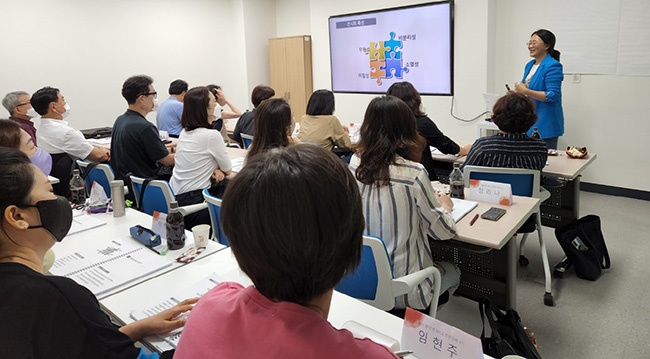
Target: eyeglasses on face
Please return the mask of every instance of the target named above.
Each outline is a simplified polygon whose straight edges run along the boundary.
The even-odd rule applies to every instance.
[[[149,93],[145,93],[141,94],[144,96],[148,96],[153,95],[155,100],[156,98],[157,100],[157,92],[147,92]]]

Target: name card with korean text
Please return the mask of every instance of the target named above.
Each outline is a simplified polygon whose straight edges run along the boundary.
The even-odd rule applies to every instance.
[[[468,199],[485,202],[493,203],[510,206],[513,204],[512,192],[511,185],[507,183],[494,182],[485,180],[478,180],[470,179],[469,183],[470,185]]]
[[[412,350],[415,357],[419,358],[436,359],[440,358],[451,359],[480,359],[484,358],[480,339],[438,320],[413,309],[407,308],[405,316],[401,340],[401,345],[404,350]]]

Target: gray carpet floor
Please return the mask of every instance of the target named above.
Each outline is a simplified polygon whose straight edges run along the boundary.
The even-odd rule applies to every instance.
[[[538,341],[540,354],[545,358],[650,358],[650,263],[650,201],[645,201],[585,192],[581,192],[580,215],[595,214],[601,217],[602,228],[613,266],[594,282],[579,279],[572,269],[561,279],[553,278],[554,308],[543,305],[544,280],[537,234],[530,234],[525,250],[530,263],[527,267],[518,267],[517,296],[517,309],[525,325],[533,330]],[[465,298],[455,296],[438,313],[438,319],[479,337],[482,327],[477,303]],[[561,260],[564,255],[552,228],[544,227],[543,234],[546,240],[551,267]]]

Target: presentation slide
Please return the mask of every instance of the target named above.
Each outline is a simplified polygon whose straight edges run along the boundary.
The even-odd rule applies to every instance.
[[[452,95],[452,67],[451,4],[446,2],[403,8],[389,9],[356,14],[329,17],[332,88],[333,92],[364,93],[385,93],[392,83],[403,81],[411,82],[421,94]]]

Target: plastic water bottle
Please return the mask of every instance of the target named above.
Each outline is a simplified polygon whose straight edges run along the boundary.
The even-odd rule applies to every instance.
[[[79,169],[73,170],[73,174],[72,178],[69,183],[71,192],[71,201],[73,204],[77,204],[81,205],[85,204],[86,200],[86,192],[85,181],[81,178],[80,174]]]
[[[540,139],[541,137],[540,132],[539,134],[538,129],[539,128],[535,127],[534,126],[533,131],[530,137],[533,138],[535,138]]]
[[[464,199],[464,181],[463,174],[460,169],[460,163],[454,163],[454,167],[449,177],[449,181],[451,192],[451,197],[454,198]]]
[[[125,203],[124,182],[121,180],[114,180],[110,182],[111,191],[113,214],[114,217],[121,217],[125,215]]]
[[[166,221],[166,233],[167,245],[169,250],[173,250],[183,248],[185,243],[185,229],[183,215],[179,212],[178,207],[178,203],[174,201],[170,203],[170,210],[167,216]]]

